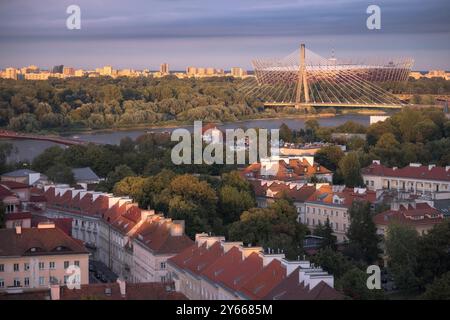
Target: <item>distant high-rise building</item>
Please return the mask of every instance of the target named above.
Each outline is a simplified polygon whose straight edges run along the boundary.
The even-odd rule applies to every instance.
[[[163,74],[169,74],[169,64],[165,63],[163,63],[162,65],[161,63],[160,69],[160,73]]]
[[[231,75],[234,77],[242,77],[246,75],[246,71],[239,67],[235,67],[231,68]]]
[[[79,69],[75,71],[75,76],[77,77],[81,77],[85,75],[85,71],[83,69]]]
[[[209,75],[214,75],[215,73],[215,69],[210,67],[206,68],[206,74]]]
[[[187,67],[186,72],[189,75],[195,75],[197,72],[197,68],[195,67],[189,66],[191,67]]]
[[[57,65],[53,67],[52,72],[53,73],[63,73],[64,65]]]
[[[75,75],[75,69],[71,67],[64,67],[63,70],[63,74],[67,76],[71,76]]]
[[[9,67],[11,68],[6,68],[4,74],[4,78],[8,79],[12,79],[17,80],[17,69],[15,68]]]
[[[112,66],[104,66],[101,70],[100,74],[104,76],[111,76],[113,74],[113,70]]]

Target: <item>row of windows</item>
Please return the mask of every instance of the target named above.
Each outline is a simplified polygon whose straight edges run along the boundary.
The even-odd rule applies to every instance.
[[[28,277],[24,277],[22,282],[22,278],[14,278],[12,283],[10,284],[6,284],[4,279],[0,277],[0,288],[5,288],[6,286],[13,287],[29,287],[30,285],[30,278]],[[41,286],[45,286],[50,283],[60,283],[59,279],[57,277],[51,276],[48,279],[48,284],[47,282],[47,278],[41,275],[38,279],[38,285]],[[68,278],[70,276],[66,275],[64,277],[64,284],[67,284]]]
[[[331,216],[335,216],[338,217],[339,215],[339,211],[330,210],[329,213],[327,209],[325,209],[317,208],[317,211],[315,207],[307,207],[307,213],[311,213],[311,211],[313,215],[314,214],[317,212],[319,216],[320,215],[323,213],[323,215],[327,215],[330,213]],[[344,218],[347,216],[346,212],[344,212],[342,213]]]
[[[19,272],[21,271],[20,264],[18,263],[14,263],[13,265],[12,263],[13,271],[15,272]],[[52,270],[56,269],[56,262],[52,261],[48,263],[48,269]],[[38,262],[38,266],[39,270],[43,270],[46,268],[45,263],[46,262]],[[28,271],[30,268],[30,264],[28,263],[23,263],[23,266],[22,271]],[[6,268],[5,264],[0,264],[0,272],[5,272]],[[70,261],[64,261],[64,269],[68,268],[70,264]],[[80,262],[78,260],[74,260],[74,265],[79,267]]]
[[[339,223],[330,221],[330,225],[333,230],[338,231],[339,231]],[[322,225],[326,222],[322,222],[319,218],[317,221],[317,225],[322,224]],[[346,231],[347,229],[347,224],[344,223],[343,226],[343,230],[341,231]],[[316,221],[314,218],[312,220],[311,219],[312,223],[311,225],[314,226],[316,225]],[[308,217],[306,220],[307,225],[310,225],[310,219]]]

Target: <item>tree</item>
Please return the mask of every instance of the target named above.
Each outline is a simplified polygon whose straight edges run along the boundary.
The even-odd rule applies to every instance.
[[[279,250],[283,251],[289,259],[297,259],[302,252],[301,244],[307,231],[305,226],[297,222],[297,213],[294,207],[286,200],[278,200],[267,208],[252,208],[241,215],[240,220],[230,225],[229,230],[229,237],[231,240],[242,241],[248,244],[258,245],[278,251]]]
[[[324,247],[317,252],[311,259],[314,264],[319,266],[334,276],[336,280],[341,278],[345,273],[353,267],[352,263],[348,259],[348,258],[341,253],[335,251],[329,247]]]
[[[384,163],[389,166],[390,165],[398,165],[399,160],[400,156],[400,144],[392,133],[384,133],[377,142],[375,146],[372,150],[375,158],[380,159]]]
[[[226,223],[230,223],[239,220],[240,215],[243,211],[247,210],[256,205],[255,201],[251,194],[247,191],[240,191],[236,188],[231,186],[226,185],[219,190],[219,209],[222,213],[223,221]]]
[[[418,249],[417,262],[416,275],[419,279],[420,288],[425,288],[426,285],[432,283],[435,278],[440,276],[450,270],[450,256],[449,252],[450,244],[450,221],[446,221],[438,225],[437,225],[425,235],[421,236],[418,243]]]
[[[343,177],[346,186],[351,187],[358,186],[362,185],[361,167],[358,155],[356,152],[350,152],[338,162],[338,168],[339,174]]]
[[[33,170],[35,170],[39,172],[46,172],[49,168],[53,166],[57,163],[60,163],[62,155],[65,151],[59,146],[53,146],[49,148],[48,148],[43,152],[33,159],[32,166]]]
[[[314,235],[319,236],[323,238],[321,247],[324,248],[331,248],[332,250],[336,250],[336,244],[337,238],[334,234],[333,230],[330,224],[330,223],[328,216],[324,224],[320,224],[316,226],[313,233]]]
[[[370,208],[370,203],[365,201],[354,201],[349,209],[350,225],[346,235],[349,240],[348,246],[346,249],[346,254],[356,260],[361,260],[368,264],[371,264],[377,260],[381,251],[378,246],[380,239],[376,232],[376,227],[372,219]]]
[[[315,161],[322,165],[328,169],[334,171],[337,169],[339,162],[345,155],[345,154],[339,146],[332,145],[330,146],[326,146],[321,148],[315,155]]]
[[[132,177],[137,175],[134,172],[129,166],[125,165],[119,165],[114,168],[114,171],[112,171],[108,173],[106,181],[104,183],[105,186],[107,191],[111,191],[115,186],[118,182],[127,177]]]
[[[367,288],[367,281],[368,275],[364,272],[355,267],[345,273],[341,278],[337,286],[349,297],[356,300],[373,300],[384,299],[384,295],[382,290],[375,289],[371,290]]]
[[[279,138],[285,142],[293,142],[293,134],[291,129],[284,123],[281,124],[279,131]]]
[[[416,231],[408,226],[392,223],[388,228],[385,244],[386,248],[386,253],[388,257],[388,267],[391,274],[393,275],[394,281],[399,289],[409,291],[416,289],[418,281],[415,272],[417,265],[417,253],[418,235]]]
[[[430,300],[450,300],[450,271],[449,271],[445,273],[440,277],[435,279],[431,285],[427,286],[427,288],[425,292],[422,296],[423,299]]]
[[[63,164],[59,163],[57,163],[49,168],[45,173],[49,179],[50,180],[56,183],[73,184],[75,181],[73,173],[71,168]]]
[[[113,194],[120,196],[129,196],[135,201],[139,201],[142,196],[143,191],[143,187],[147,179],[147,178],[133,176],[129,176],[124,178],[115,184],[113,190]]]

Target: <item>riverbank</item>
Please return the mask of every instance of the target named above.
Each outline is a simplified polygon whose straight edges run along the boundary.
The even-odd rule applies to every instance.
[[[193,122],[185,121],[169,120],[171,121],[164,121],[158,124],[139,124],[115,126],[116,127],[95,129],[89,128],[62,128],[58,130],[41,130],[36,134],[52,136],[62,136],[66,137],[72,135],[105,133],[134,131],[139,130],[156,130],[171,129],[181,127],[189,127],[193,126]],[[232,124],[243,123],[250,121],[276,120],[285,119],[300,119],[298,120],[313,119],[330,118],[342,115],[382,115],[387,113],[381,110],[369,110],[359,109],[357,110],[344,110],[339,113],[326,113],[304,114],[280,113],[275,114],[267,113],[254,114],[234,121],[202,121],[205,123],[213,123],[219,126],[226,126]]]

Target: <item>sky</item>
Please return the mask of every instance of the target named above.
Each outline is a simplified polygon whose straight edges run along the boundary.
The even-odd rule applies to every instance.
[[[383,1],[343,0],[120,0],[0,0],[0,68],[17,67],[34,64],[46,69],[61,64],[72,67],[89,69],[111,64],[114,68],[157,69],[161,63],[169,63],[171,70],[183,70],[189,65],[229,69],[234,66],[251,69],[251,60],[257,58],[284,57],[296,50],[300,43],[305,43],[307,48],[325,57],[330,57],[333,51],[336,58],[352,59],[410,57],[415,60],[413,70],[450,69],[450,0],[387,0]],[[367,7],[373,3],[381,8],[381,30],[369,30],[366,25]],[[74,4],[81,8],[81,30],[70,30],[66,28],[67,7]]]

